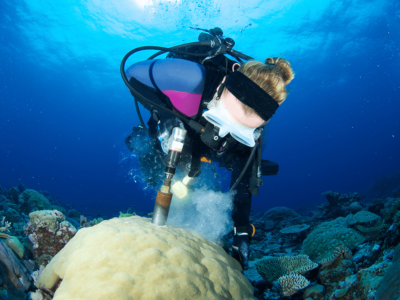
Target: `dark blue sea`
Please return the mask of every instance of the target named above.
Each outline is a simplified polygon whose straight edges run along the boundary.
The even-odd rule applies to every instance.
[[[5,190],[23,182],[28,188],[47,192],[65,203],[92,214],[113,215],[130,207],[146,213],[153,210],[156,190],[148,187],[140,177],[137,160],[125,147],[124,139],[139,122],[132,97],[121,78],[119,68],[122,57],[133,48],[146,45],[169,47],[197,40],[199,32],[189,27],[209,29],[218,26],[224,30],[224,35],[236,41],[235,49],[262,61],[268,56],[280,56],[290,61],[296,75],[289,87],[291,94],[270,122],[270,136],[263,157],[280,165],[279,175],[266,177],[259,196],[253,198],[252,208],[263,210],[276,206],[286,206],[292,208],[311,207],[327,201],[321,192],[335,190],[345,193],[367,191],[377,179],[400,171],[400,71],[400,5],[398,1],[378,0],[319,1],[315,0],[255,1],[213,1],[209,0],[189,1],[132,0],[110,1],[97,0],[73,1],[3,0],[0,5],[0,185]],[[145,59],[155,52],[150,51],[132,56],[127,65]],[[141,111],[146,122],[149,115],[142,107]]]

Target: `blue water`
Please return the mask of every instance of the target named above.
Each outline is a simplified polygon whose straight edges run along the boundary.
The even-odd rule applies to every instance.
[[[75,1],[25,0],[3,0],[0,5],[0,181],[2,188],[9,188],[23,182],[30,188],[47,191],[61,200],[83,209],[98,208],[103,211],[116,211],[132,206],[138,210],[153,211],[154,193],[144,190],[144,184],[131,178],[133,159],[126,163],[122,160],[128,153],[123,140],[139,122],[135,112],[133,99],[121,79],[118,66],[124,54],[135,47],[147,45],[170,46],[197,40],[198,33],[188,27],[211,28],[217,26],[237,42],[235,48],[262,61],[269,56],[278,56],[289,59],[297,76],[289,86],[291,93],[270,123],[270,137],[263,157],[281,164],[278,176],[266,177],[259,196],[253,198],[253,208],[262,209],[284,205],[290,207],[316,204],[324,201],[321,192],[333,189],[345,192],[361,191],[371,185],[376,177],[400,171],[400,129],[399,125],[400,101],[400,4],[396,1],[377,0],[365,1],[306,0],[302,1],[206,0],[193,1],[127,0],[113,1],[97,0]],[[144,59],[153,53],[149,52],[134,57],[127,64]]]

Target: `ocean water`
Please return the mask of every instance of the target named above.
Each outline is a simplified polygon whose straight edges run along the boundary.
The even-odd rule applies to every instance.
[[[265,177],[259,196],[253,198],[253,208],[264,210],[274,206],[311,206],[325,201],[321,193],[333,189],[343,192],[359,192],[369,187],[377,177],[400,170],[400,129],[399,124],[400,102],[400,5],[398,1],[378,0],[320,1],[316,0],[254,1],[221,1],[201,0],[197,1],[127,0],[116,1],[92,0],[79,1],[21,0],[3,0],[0,5],[0,184],[4,189],[23,183],[29,188],[47,191],[62,201],[83,210],[103,212],[117,212],[131,207],[147,213],[153,210],[155,191],[141,181],[137,161],[126,149],[124,139],[139,122],[132,97],[120,77],[119,66],[122,57],[132,48],[148,45],[169,47],[196,40],[199,33],[189,27],[212,28],[219,25],[236,43],[235,48],[262,61],[269,56],[283,57],[291,62],[296,75],[289,87],[291,94],[270,122],[270,136],[263,158],[278,162],[281,168],[277,176]],[[146,59],[153,51],[135,55],[127,64]],[[228,180],[222,180],[221,184],[226,188]],[[146,121],[149,114],[142,109]],[[222,179],[227,175],[219,170]]]

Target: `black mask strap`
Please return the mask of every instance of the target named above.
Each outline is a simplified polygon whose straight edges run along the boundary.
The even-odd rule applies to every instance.
[[[266,92],[248,77],[239,71],[235,71],[228,76],[225,81],[225,87],[240,101],[246,105],[254,109],[259,116],[266,121],[270,119],[273,115],[279,106],[279,104]]]

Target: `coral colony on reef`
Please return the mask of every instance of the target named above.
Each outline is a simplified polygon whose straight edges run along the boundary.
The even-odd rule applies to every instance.
[[[232,225],[229,214],[231,208],[229,197],[214,192],[198,191],[190,203],[181,204],[167,226],[156,227],[151,224],[149,215],[134,211],[132,207],[108,220],[83,216],[75,209],[61,203],[54,197],[45,192],[28,189],[23,185],[7,189],[0,189],[0,299],[29,299],[33,300],[56,299],[281,299],[301,299],[400,300],[400,198],[393,197],[393,189],[384,196],[381,180],[374,184],[379,187],[380,198],[361,197],[356,193],[345,194],[335,191],[323,192],[327,202],[320,205],[313,211],[299,213],[287,207],[275,207],[265,212],[251,211],[251,222],[257,228],[251,242],[249,269],[242,270],[239,263],[229,255],[233,236],[229,229]],[[203,206],[209,202],[214,213],[209,220]],[[205,223],[213,224],[217,230],[210,234]],[[206,196],[207,202],[199,201]]]

